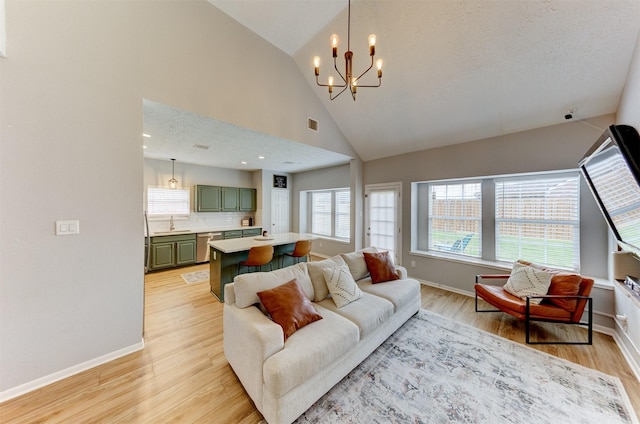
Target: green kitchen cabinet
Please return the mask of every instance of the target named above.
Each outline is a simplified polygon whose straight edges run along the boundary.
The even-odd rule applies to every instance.
[[[196,263],[196,234],[183,234],[181,235],[175,235],[155,237],[151,237],[151,249],[150,270],[157,270]]]
[[[241,238],[243,235],[243,231],[241,230],[231,230],[229,231],[224,231],[223,236],[224,239],[226,239]]]
[[[239,211],[239,189],[232,187],[221,187],[221,203],[222,201],[221,211],[228,212]]]
[[[196,185],[196,212],[217,212],[221,211],[221,187],[217,186],[203,185]]]
[[[249,229],[243,229],[242,232],[242,237],[249,237],[260,236],[262,232],[262,229],[260,228],[251,228]]]
[[[239,211],[247,212],[256,210],[256,189],[248,188],[239,188]]]

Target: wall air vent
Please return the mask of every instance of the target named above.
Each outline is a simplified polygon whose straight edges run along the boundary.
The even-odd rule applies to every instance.
[[[194,148],[198,149],[207,150],[209,149],[209,146],[205,145],[198,144],[194,144],[193,147]]]
[[[313,131],[316,132],[318,131],[318,121],[312,118],[307,117],[307,125],[308,129]]]

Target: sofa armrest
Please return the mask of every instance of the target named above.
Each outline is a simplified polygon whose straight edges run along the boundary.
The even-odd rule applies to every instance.
[[[253,400],[260,408],[262,401],[263,371],[263,364],[265,360],[284,348],[284,334],[282,328],[267,317],[255,306],[244,308],[225,304],[223,308],[223,334],[224,354],[234,371]]]
[[[400,279],[407,279],[408,277],[408,273],[406,268],[402,266],[398,265],[395,266],[395,267],[400,277]]]

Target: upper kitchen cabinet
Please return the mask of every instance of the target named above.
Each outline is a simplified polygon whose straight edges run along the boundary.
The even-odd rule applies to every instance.
[[[196,196],[195,209],[196,212],[235,212],[239,211],[244,212],[251,212],[256,210],[256,196],[257,190],[252,188],[246,188],[224,187],[204,185],[196,185],[195,196]]]
[[[239,188],[239,211],[247,212],[256,210],[256,189],[246,188]]]
[[[217,212],[221,211],[221,187],[205,185],[196,185],[196,212]]]
[[[239,211],[239,189],[230,187],[221,187],[221,195],[222,205],[221,210],[227,212]]]

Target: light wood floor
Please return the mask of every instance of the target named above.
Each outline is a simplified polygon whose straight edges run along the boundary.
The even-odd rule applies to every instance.
[[[0,423],[161,423],[165,422],[204,423],[258,423],[262,418],[244,391],[224,357],[222,343],[222,305],[210,295],[207,283],[186,285],[180,277],[181,273],[207,269],[208,264],[150,274],[145,278],[146,307],[145,330],[145,349],[6,402],[0,405]],[[475,314],[473,299],[435,288],[422,286],[422,306],[426,309],[524,344],[523,323],[501,313]],[[535,348],[618,377],[622,380],[638,415],[640,411],[640,387],[611,337],[595,333],[593,346],[548,345]],[[583,330],[572,328],[564,336],[574,336]],[[539,327],[541,337],[547,337],[546,327]]]

